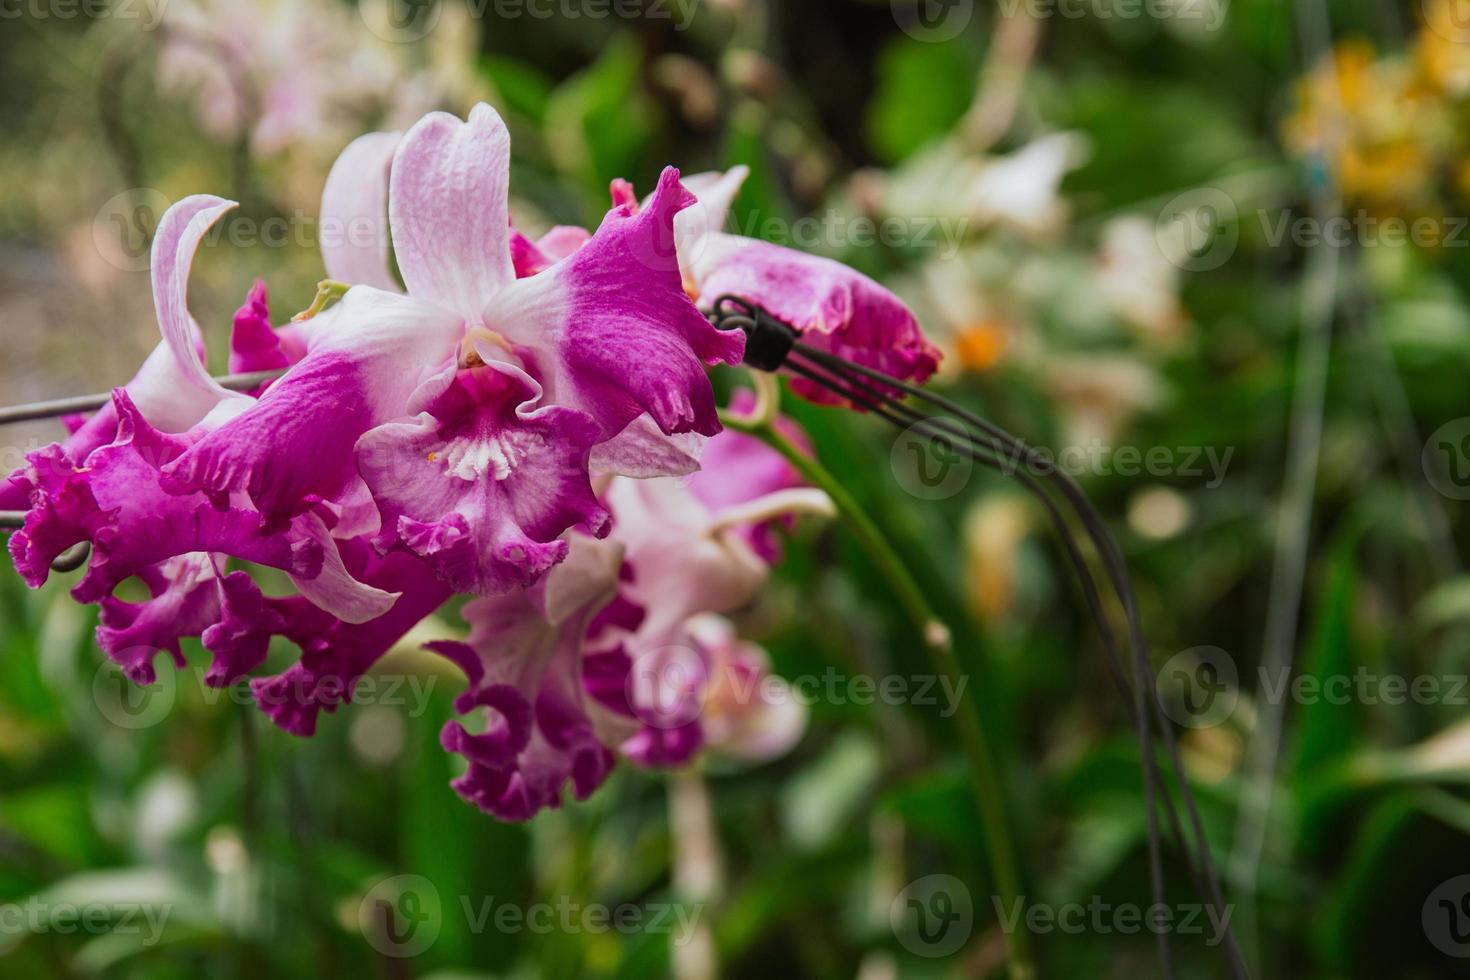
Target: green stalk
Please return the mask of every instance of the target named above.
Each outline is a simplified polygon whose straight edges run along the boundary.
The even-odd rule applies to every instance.
[[[728,427],[760,439],[787,459],[810,484],[826,492],[846,520],[873,565],[882,574],[919,631],[923,645],[936,671],[958,684],[962,670],[953,648],[951,631],[933,611],[925,595],[901,557],[879,527],[843,485],[812,456],[808,456],[773,427],[774,410],[769,407],[749,418],[723,411],[720,419]],[[998,897],[1007,909],[1021,908],[1019,863],[1003,804],[1002,786],[977,707],[971,697],[962,697],[955,715],[988,851]],[[1028,933],[1019,923],[1017,928],[1004,932],[1009,955],[1008,972],[1011,980],[1032,980],[1037,976]]]

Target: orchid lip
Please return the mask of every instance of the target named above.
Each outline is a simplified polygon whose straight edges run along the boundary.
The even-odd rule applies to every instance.
[[[511,343],[503,334],[485,327],[476,327],[469,331],[462,341],[459,362],[460,368],[472,368],[484,366],[488,363],[479,349],[479,344],[483,343],[501,348],[514,357],[516,353]]]

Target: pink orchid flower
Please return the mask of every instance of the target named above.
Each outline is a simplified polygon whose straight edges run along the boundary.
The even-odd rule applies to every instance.
[[[763,757],[760,732],[767,730],[765,748],[784,751],[800,734],[800,721],[780,699],[734,706],[731,691],[746,692],[746,685],[705,684],[715,666],[727,681],[738,673],[761,691],[771,691],[754,648],[718,639],[700,617],[711,611],[731,611],[751,602],[769,576],[769,564],[750,547],[750,525],[800,512],[830,513],[831,503],[817,491],[799,487],[793,473],[774,476],[770,465],[713,472],[722,482],[721,503],[712,508],[680,479],[613,479],[604,496],[616,524],[612,536],[601,542],[575,529],[567,534],[569,557],[528,590],[472,601],[462,612],[470,627],[468,640],[429,645],[463,670],[469,685],[455,703],[460,716],[485,715],[483,731],[473,734],[461,719],[447,722],[440,739],[446,750],[464,756],[469,769],[452,785],[467,801],[503,819],[522,820],[560,804],[567,786],[582,800],[606,780],[618,753],[643,766],[684,765],[706,745],[747,761]],[[721,444],[750,438],[727,430],[711,439],[709,460],[751,459],[748,446],[732,453]],[[719,706],[711,740],[700,708],[711,697]]]
[[[273,534],[261,534],[261,516],[242,499],[171,491],[162,470],[215,428],[254,404],[251,396],[223,390],[204,370],[202,335],[187,308],[187,278],[194,254],[206,231],[233,203],[198,195],[179,202],[163,216],[153,246],[152,274],[156,308],[164,339],[129,384],[115,392],[112,403],[83,423],[66,442],[31,454],[26,465],[10,477],[6,496],[18,495],[28,516],[7,544],[19,573],[35,588],[47,579],[53,559],[76,544],[88,542],[92,550],[86,573],[71,592],[79,602],[99,602],[103,611],[98,643],[138,683],[154,680],[153,654],[165,649],[181,664],[180,638],[201,635],[217,659],[207,676],[210,682],[225,685],[263,660],[271,622],[254,615],[264,600],[246,573],[225,570],[230,558],[276,567],[288,573],[309,603],[334,617],[360,624],[390,610],[398,596],[356,580],[346,569],[339,542],[332,533],[339,516],[327,508],[303,508]],[[143,603],[127,603],[112,596],[117,585],[136,575],[153,596]]]
[[[376,134],[352,145],[329,179],[324,208],[355,202],[367,216],[380,202],[383,170],[394,253],[408,292],[388,290],[385,236],[371,248],[325,249],[329,273],[373,279],[348,291],[329,322],[310,331],[302,361],[246,410],[211,432],[164,469],[171,489],[216,494],[243,493],[273,522],[285,521],[316,500],[340,502],[370,494],[380,512],[379,550],[404,549],[423,558],[454,590],[492,596],[530,585],[568,553],[562,532],[576,525],[605,534],[608,517],[591,491],[589,467],[646,475],[662,462],[646,429],[624,432],[646,415],[662,438],[719,431],[705,364],[738,362],[744,338],[715,330],[684,295],[670,247],[674,214],[694,201],[668,169],[652,206],[638,213],[615,207],[592,238],[567,259],[526,278],[515,277],[508,210],[509,134],[495,110],[481,104],[466,122],[440,112],[427,116],[399,141]]]
[[[707,310],[723,295],[738,295],[798,330],[804,343],[905,380],[922,383],[934,374],[943,353],[926,339],[913,313],[897,296],[870,278],[837,261],[766,242],[720,231],[749,170],[741,165],[725,173],[701,173],[685,179],[685,185],[696,197],[698,203],[675,218],[675,243],[685,290]],[[841,397],[799,376],[791,379],[792,390],[814,402],[843,405]],[[632,187],[624,182],[614,183],[614,202],[637,206]]]
[[[573,533],[567,559],[531,589],[506,596],[479,599],[465,607],[464,616],[472,625],[467,643],[436,642],[429,647],[461,668],[470,684],[454,705],[463,716],[486,708],[489,724],[483,733],[471,734],[460,721],[447,722],[440,737],[445,750],[462,755],[470,766],[452,785],[467,801],[504,820],[525,820],[545,808],[559,808],[565,786],[570,784],[577,799],[584,799],[599,787],[613,768],[614,755],[598,737],[592,717],[592,701],[582,682],[582,643],[595,617],[615,597],[623,549],[616,544]]]
[[[704,615],[692,619],[687,626],[689,638],[707,652],[710,673],[703,695],[701,726],[705,747],[715,756],[734,763],[757,764],[775,760],[791,751],[805,732],[808,716],[807,707],[784,680],[771,672],[768,654],[758,645],[741,639],[732,622],[720,616]]]
[[[727,431],[711,440],[702,471],[695,480],[614,480],[605,495],[616,521],[612,538],[625,546],[624,579],[617,602],[588,644],[597,651],[586,656],[589,687],[618,720],[604,727],[621,752],[640,765],[665,766],[685,764],[709,741],[704,706],[717,686],[727,647],[707,642],[692,625],[707,615],[733,612],[751,603],[766,583],[778,552],[771,540],[770,526],[800,513],[831,517],[834,507],[824,493],[805,486],[790,465],[773,450],[744,434]],[[779,423],[805,441],[792,422]],[[749,398],[742,396],[732,404],[749,407]]]

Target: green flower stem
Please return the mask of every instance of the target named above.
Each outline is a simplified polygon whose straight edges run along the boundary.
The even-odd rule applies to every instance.
[[[931,608],[927,598],[891,542],[846,488],[814,458],[805,454],[773,427],[768,414],[751,418],[728,412],[720,413],[724,425],[760,439],[787,459],[811,485],[825,491],[848,522],[872,564],[885,578],[919,631],[924,646],[937,672],[948,676],[957,684],[962,670],[953,648],[951,632]],[[1007,909],[1020,908],[1021,897],[1018,861],[1003,803],[1005,798],[992,754],[973,698],[960,698],[956,719],[990,859],[998,897]],[[1023,927],[1006,931],[1010,980],[1032,980],[1036,975],[1028,934]]]

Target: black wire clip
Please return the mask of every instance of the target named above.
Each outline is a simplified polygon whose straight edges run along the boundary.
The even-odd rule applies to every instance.
[[[717,329],[725,330],[740,329],[747,335],[747,344],[743,363],[758,370],[773,372],[782,368],[800,336],[795,328],[773,316],[761,307],[739,296],[727,294],[717,298],[709,318]]]

